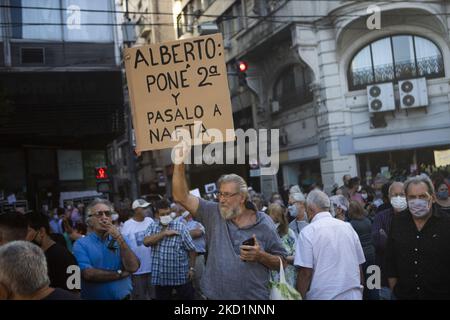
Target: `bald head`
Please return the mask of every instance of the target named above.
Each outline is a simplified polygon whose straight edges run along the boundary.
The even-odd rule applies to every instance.
[[[390,185],[389,190],[389,198],[395,197],[398,196],[405,197],[405,195],[404,184],[401,182],[394,182]]]

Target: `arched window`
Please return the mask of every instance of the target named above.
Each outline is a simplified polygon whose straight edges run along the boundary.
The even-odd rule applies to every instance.
[[[373,42],[361,49],[353,58],[349,67],[348,74],[349,89],[352,90],[364,89],[369,84],[400,80],[417,77],[436,78],[445,76],[442,54],[439,48],[431,41],[425,38],[413,35],[397,35],[380,39]]]
[[[288,109],[313,101],[313,96],[309,87],[312,81],[312,72],[307,68],[299,64],[287,67],[281,74],[275,84],[273,91],[273,100],[278,101],[280,108]]]

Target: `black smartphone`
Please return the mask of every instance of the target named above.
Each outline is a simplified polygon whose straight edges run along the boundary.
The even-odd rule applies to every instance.
[[[253,246],[255,245],[255,242],[253,237],[251,238],[250,238],[246,240],[242,243],[242,245]]]

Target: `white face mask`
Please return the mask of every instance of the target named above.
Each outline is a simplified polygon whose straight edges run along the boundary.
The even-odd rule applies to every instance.
[[[183,212],[182,216],[183,218],[187,218],[189,215],[190,214],[189,211],[184,211],[186,212]]]
[[[171,218],[174,219],[178,216],[177,215],[175,212],[171,212],[170,215]]]
[[[163,225],[167,225],[174,219],[170,216],[172,215],[167,215],[160,217],[160,223]]]
[[[394,209],[401,211],[405,210],[407,207],[407,202],[405,197],[397,196],[391,198],[390,202]]]

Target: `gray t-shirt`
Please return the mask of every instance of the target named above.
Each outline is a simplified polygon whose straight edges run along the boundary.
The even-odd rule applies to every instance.
[[[287,255],[270,217],[261,212],[257,212],[257,219],[256,224],[240,229],[232,221],[227,221],[221,216],[218,203],[200,199],[199,208],[197,212],[199,220],[205,225],[208,253],[206,267],[201,282],[201,288],[203,293],[208,299],[221,300],[269,300],[269,269],[259,262],[245,262],[240,259],[239,253],[235,250],[246,240],[250,238],[255,234],[261,249],[270,254],[286,257]]]
[[[289,228],[294,231],[297,237],[300,233],[302,229],[308,225],[308,222],[301,220],[303,221],[297,221],[299,220],[295,219],[289,223]]]

